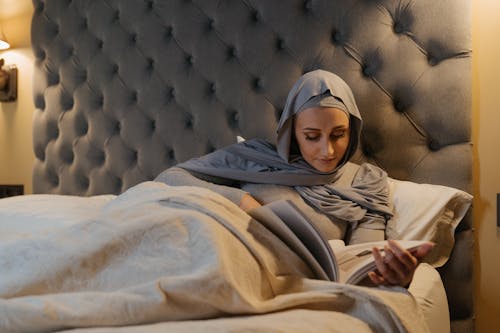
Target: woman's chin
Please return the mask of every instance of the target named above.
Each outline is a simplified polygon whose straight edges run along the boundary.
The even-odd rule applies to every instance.
[[[337,163],[328,163],[326,166],[325,163],[318,163],[315,165],[313,165],[314,168],[319,171],[324,173],[328,173],[332,172],[336,169],[337,165]]]

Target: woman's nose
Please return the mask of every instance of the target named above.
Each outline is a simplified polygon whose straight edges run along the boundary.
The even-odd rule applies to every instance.
[[[327,141],[323,146],[322,152],[324,156],[328,156],[329,157],[333,156],[334,152],[335,151],[333,142]]]

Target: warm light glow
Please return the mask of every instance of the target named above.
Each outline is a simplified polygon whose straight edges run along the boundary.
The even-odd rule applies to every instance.
[[[5,50],[10,48],[10,44],[7,41],[3,32],[1,28],[0,29],[0,50]]]
[[[10,44],[7,42],[1,39],[0,40],[0,50],[5,50],[10,48]]]

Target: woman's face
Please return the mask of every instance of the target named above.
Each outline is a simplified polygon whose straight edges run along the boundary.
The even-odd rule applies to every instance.
[[[349,117],[345,112],[337,108],[321,107],[312,107],[302,111],[294,118],[294,132],[301,154],[305,161],[317,170],[323,172],[330,172],[335,169],[344,156],[349,144],[349,138],[350,134],[349,127]]]

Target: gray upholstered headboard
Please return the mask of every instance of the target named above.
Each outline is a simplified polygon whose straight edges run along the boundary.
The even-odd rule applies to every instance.
[[[170,165],[234,142],[236,135],[274,139],[274,129],[289,88],[302,73],[317,68],[329,69],[344,78],[353,89],[365,123],[358,160],[367,160],[385,168],[393,178],[447,185],[470,191],[471,187],[471,76],[470,0],[287,0],[148,0],[52,1],[34,0],[32,35],[33,50],[36,58],[34,92],[35,111],[33,134],[36,159],[33,176],[33,192],[84,195],[121,192],[142,181],[151,179]],[[454,332],[471,332],[473,325],[472,286],[472,244],[471,219],[468,215],[457,233],[457,244],[450,261],[441,271],[449,297]]]

